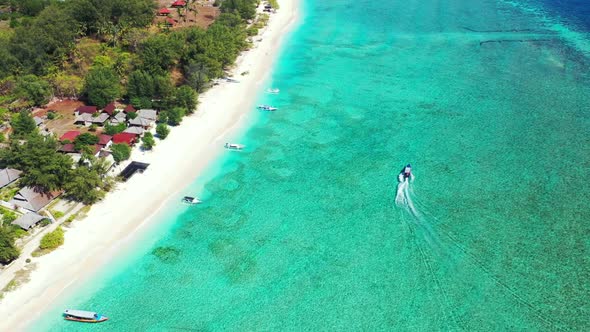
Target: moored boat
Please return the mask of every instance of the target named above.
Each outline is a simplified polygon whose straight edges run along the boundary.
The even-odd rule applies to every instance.
[[[256,107],[260,110],[267,111],[276,111],[278,108],[268,105],[260,105]]]
[[[223,146],[227,149],[234,150],[242,150],[245,146],[245,145],[233,143],[225,143],[225,146]]]
[[[91,323],[97,323],[106,321],[109,318],[99,313],[89,311],[66,309],[63,314],[64,319],[72,321]]]
[[[270,94],[277,94],[281,91],[277,88],[269,88],[265,90],[267,91],[266,92]]]
[[[193,205],[202,203],[203,202],[199,199],[195,197],[188,196],[184,196],[182,200],[183,203],[191,204]]]

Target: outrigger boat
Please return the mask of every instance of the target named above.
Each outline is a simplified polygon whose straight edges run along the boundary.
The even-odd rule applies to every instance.
[[[267,91],[266,92],[270,94],[277,94],[281,91],[277,88],[269,88],[265,90]]]
[[[260,110],[267,111],[276,111],[278,108],[270,106],[271,105],[260,105],[256,107]]]
[[[94,312],[79,310],[66,309],[63,314],[64,319],[67,320],[80,322],[91,323],[97,323],[106,321],[109,318],[98,313]]]
[[[223,146],[227,149],[234,150],[242,150],[245,146],[245,145],[233,143],[225,143],[225,146]]]
[[[195,197],[188,196],[184,196],[182,200],[183,203],[185,203],[189,204],[194,205],[202,203],[203,202],[199,199]]]
[[[411,171],[411,164],[407,164],[402,170],[399,175],[398,178],[399,181],[402,182],[407,180],[413,178],[413,175]]]

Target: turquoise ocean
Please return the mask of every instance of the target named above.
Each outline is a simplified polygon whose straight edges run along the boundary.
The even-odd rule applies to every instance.
[[[527,331],[590,330],[590,51],[589,24],[563,1],[435,0],[376,1],[360,0],[303,0],[301,22],[287,38],[267,86],[281,88],[279,95],[261,95],[259,102],[279,106],[279,112],[255,114],[255,122],[236,140],[248,146],[243,152],[228,152],[198,179],[187,179],[188,188],[181,193],[197,193],[206,199],[203,205],[187,207],[174,198],[159,216],[156,228],[145,233],[131,249],[95,276],[76,293],[56,302],[54,307],[30,328],[35,331],[276,331]],[[111,318],[105,323],[88,325],[63,321],[60,314],[65,307],[99,311]],[[412,163],[415,180],[398,188],[397,175],[406,163]],[[571,1],[588,11],[586,3]]]

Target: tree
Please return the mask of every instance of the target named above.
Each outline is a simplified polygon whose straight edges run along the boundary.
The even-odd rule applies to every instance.
[[[36,129],[36,124],[33,118],[31,117],[29,111],[23,110],[14,115],[11,120],[11,125],[13,129],[13,134],[17,137],[23,137],[34,132]]]
[[[89,133],[83,133],[75,138],[74,143],[76,151],[77,150],[81,150],[84,146],[88,146],[97,144],[99,142],[99,138],[96,136]]]
[[[140,49],[139,56],[142,61],[144,70],[145,70],[153,74],[160,75],[165,74],[178,56],[177,52],[182,46],[179,41],[166,35],[158,34],[147,39],[141,44]]]
[[[84,166],[79,166],[71,171],[69,180],[64,187],[67,196],[72,199],[86,204],[93,204],[104,197],[104,191],[101,190],[102,182],[101,176],[96,169],[91,168]]]
[[[57,152],[58,143],[52,137],[44,137],[38,134],[28,135],[28,140],[23,144],[14,139],[8,148],[0,150],[0,166],[14,168],[24,171],[20,181],[22,185],[34,187],[41,192],[46,192],[61,189],[68,179],[69,173],[72,167],[73,161],[69,156]]]
[[[174,126],[178,125],[181,123],[182,119],[186,113],[186,109],[179,107],[175,107],[168,111],[167,112],[168,120],[168,124]]]
[[[93,67],[89,72],[85,79],[84,91],[87,97],[88,101],[92,104],[102,108],[114,100],[118,98],[120,94],[119,79],[114,70],[107,67]]]
[[[119,163],[124,160],[126,160],[130,157],[131,153],[131,149],[128,145],[124,143],[119,143],[121,144],[114,144],[111,146],[111,150],[113,158],[114,158],[115,162]]]
[[[156,128],[156,132],[157,134],[160,139],[165,139],[168,135],[170,131],[170,130],[167,124],[165,123],[159,123]]]
[[[50,85],[45,81],[36,76],[31,74],[20,77],[17,81],[16,88],[15,92],[19,97],[24,98],[29,101],[35,106],[39,106],[47,103],[52,93]]]
[[[19,250],[14,243],[14,236],[7,227],[0,227],[0,264],[7,264],[18,258],[19,254]]]
[[[155,89],[154,85],[154,81],[152,75],[144,71],[136,70],[129,75],[127,87],[127,95],[130,99],[146,97],[150,97],[151,98],[154,94]]]
[[[187,86],[182,86],[177,88],[175,92],[175,105],[183,108],[188,111],[189,115],[195,111],[197,105],[197,101],[198,95],[195,90]]]
[[[64,232],[60,225],[53,231],[48,233],[43,236],[40,242],[40,249],[55,249],[60,246],[64,243]]]
[[[151,150],[156,143],[153,136],[151,132],[145,132],[142,138],[142,147],[147,150]]]
[[[120,123],[116,125],[105,124],[105,133],[112,136],[112,135],[123,132],[126,128],[126,127],[125,123]]]

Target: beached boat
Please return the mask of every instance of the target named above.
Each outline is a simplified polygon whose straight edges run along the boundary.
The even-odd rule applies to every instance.
[[[72,321],[91,323],[103,322],[109,319],[105,316],[101,314],[95,312],[87,311],[80,310],[66,309],[63,314],[64,319]]]
[[[267,90],[266,88],[266,93],[273,94],[277,94],[281,91],[277,88],[268,88]]]
[[[226,149],[235,150],[242,150],[245,146],[245,145],[233,143],[225,143],[225,147]]]
[[[203,202],[199,199],[195,197],[188,196],[184,196],[182,200],[183,203],[191,204],[193,205],[202,203]]]
[[[399,181],[402,182],[407,180],[413,178],[413,175],[411,171],[411,164],[407,164],[402,170],[399,175],[398,178]]]
[[[278,108],[268,105],[260,105],[256,107],[260,110],[267,111],[276,111]]]

